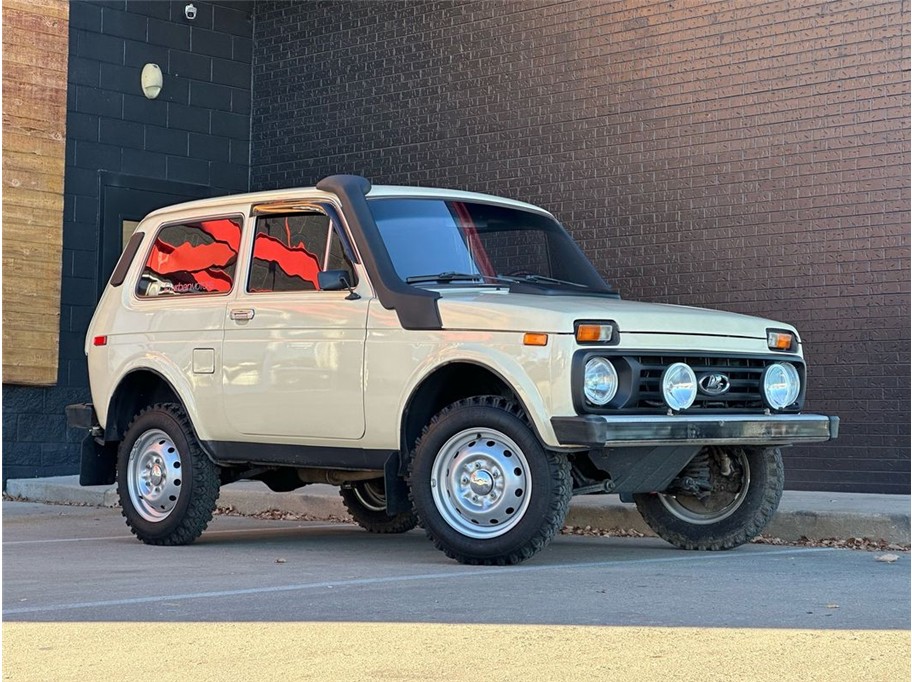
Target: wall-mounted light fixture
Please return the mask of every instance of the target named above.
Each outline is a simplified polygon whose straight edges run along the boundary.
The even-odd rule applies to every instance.
[[[163,76],[160,68],[157,64],[149,63],[143,67],[141,74],[141,84],[144,95],[149,99],[153,99],[157,98],[162,88],[163,82]]]

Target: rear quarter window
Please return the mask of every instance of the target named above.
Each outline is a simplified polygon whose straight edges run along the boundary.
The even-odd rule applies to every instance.
[[[223,294],[229,292],[233,287],[242,227],[242,218],[236,217],[215,218],[198,221],[165,225],[158,232],[148,255],[137,286],[137,295],[144,298],[151,298],[208,294]]]

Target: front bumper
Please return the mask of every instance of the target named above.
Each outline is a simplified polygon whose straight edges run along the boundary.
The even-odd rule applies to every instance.
[[[718,414],[697,416],[685,415],[662,416],[642,415],[620,416],[593,415],[551,418],[551,423],[558,441],[562,445],[575,445],[609,447],[628,446],[738,444],[778,445],[827,441],[838,437],[839,418],[820,415],[731,415]]]

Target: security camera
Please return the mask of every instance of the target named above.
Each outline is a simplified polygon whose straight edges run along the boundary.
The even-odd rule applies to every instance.
[[[195,20],[198,11],[196,7],[191,3],[190,3],[185,6],[184,11],[186,19],[191,20]]]

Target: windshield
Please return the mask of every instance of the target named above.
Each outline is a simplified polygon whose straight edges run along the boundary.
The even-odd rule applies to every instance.
[[[587,289],[600,292],[610,292],[608,287],[563,228],[551,217],[534,212],[494,205],[439,199],[413,199],[380,198],[369,200],[369,206],[398,276],[403,280],[413,284],[500,283],[519,281],[552,288]]]

